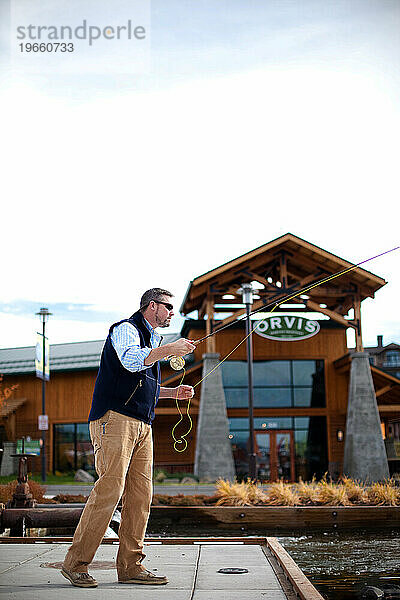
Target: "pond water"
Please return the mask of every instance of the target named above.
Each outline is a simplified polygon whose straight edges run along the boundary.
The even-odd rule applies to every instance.
[[[260,536],[277,537],[279,541],[326,600],[359,600],[361,590],[367,585],[372,585],[378,588],[390,584],[400,586],[400,530],[356,530],[314,531],[307,535],[302,535],[298,532],[283,532],[256,530],[237,531],[217,529],[206,529],[194,527],[190,530],[174,526],[148,532],[147,535],[162,536],[192,536],[201,537],[210,536],[221,537]]]
[[[343,531],[310,533],[310,535],[277,537],[280,542],[322,595],[328,600],[355,600],[365,585],[372,585],[380,588],[384,585],[393,584],[400,586],[400,544],[399,529],[380,531]]]

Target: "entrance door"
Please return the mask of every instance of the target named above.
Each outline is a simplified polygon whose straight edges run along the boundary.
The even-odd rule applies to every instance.
[[[267,431],[264,430],[255,432],[255,444],[257,463],[257,478],[263,480],[276,481],[280,479],[287,481],[294,482],[295,478],[294,467],[294,438],[293,431],[287,430],[273,430]]]

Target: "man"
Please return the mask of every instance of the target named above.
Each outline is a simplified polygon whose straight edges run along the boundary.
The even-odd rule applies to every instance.
[[[173,315],[173,307],[170,301],[172,294],[166,290],[154,288],[145,292],[141,298],[140,309],[130,317],[111,326],[103,350],[89,417],[89,428],[95,456],[95,466],[99,477],[88,499],[75,533],[72,544],[65,558],[61,573],[76,587],[97,587],[97,582],[86,572],[103,538],[115,509],[122,495],[122,508],[119,535],[120,541],[116,564],[119,584],[167,584],[167,577],[155,575],[143,567],[143,543],[149,514],[152,495],[152,432],[151,427],[158,398],[170,398],[187,399],[193,397],[194,391],[191,386],[183,385],[176,388],[161,387],[159,361],[171,355],[182,356],[193,351],[196,345],[190,340],[181,338],[174,342],[160,346],[161,338],[154,328],[168,326]]]

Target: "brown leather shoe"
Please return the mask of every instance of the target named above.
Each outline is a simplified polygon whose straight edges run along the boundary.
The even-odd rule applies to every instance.
[[[168,583],[167,577],[156,575],[145,569],[133,577],[129,579],[125,580],[119,580],[119,583],[124,584],[138,584],[159,585],[163,585]]]
[[[93,588],[98,586],[97,581],[87,573],[81,572],[75,572],[69,571],[62,566],[61,574],[70,581],[73,585],[77,587],[88,588]]]

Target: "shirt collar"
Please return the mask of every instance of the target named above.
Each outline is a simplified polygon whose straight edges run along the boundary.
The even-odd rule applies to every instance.
[[[151,335],[153,335],[160,340],[164,339],[163,338],[151,325],[144,316],[143,318],[144,322],[149,331],[150,331]]]
[[[146,326],[151,333],[155,332],[155,330],[144,316],[143,318],[144,322]]]

